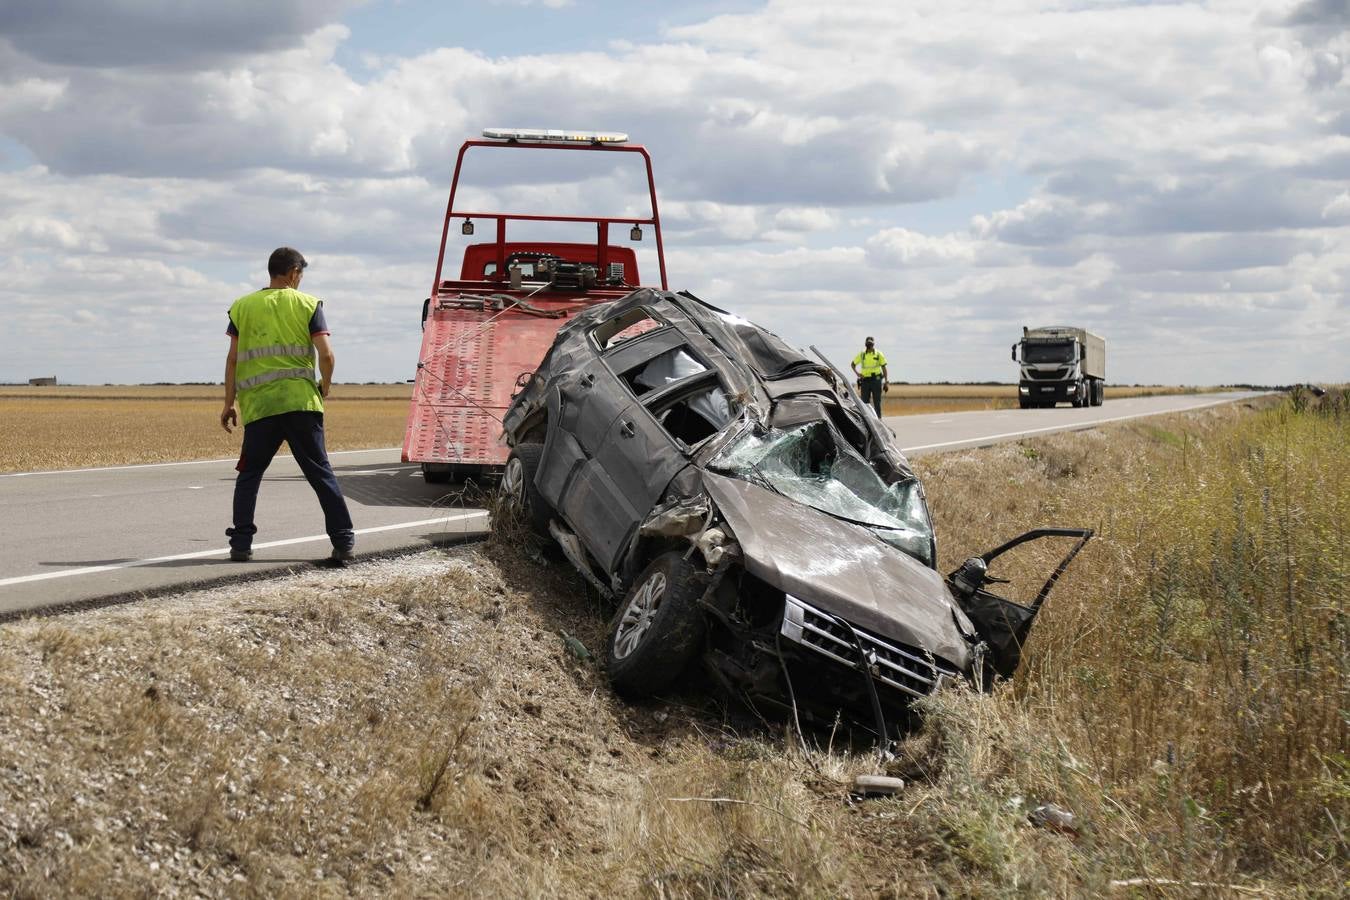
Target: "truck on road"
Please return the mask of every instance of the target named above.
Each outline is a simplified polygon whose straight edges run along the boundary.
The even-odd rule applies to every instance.
[[[1067,326],[1046,326],[1030,328],[1024,326],[1022,339],[1012,346],[1012,361],[1020,363],[1019,406],[1023,408],[1053,407],[1057,402],[1069,402],[1073,407],[1098,406],[1104,402],[1105,370],[1105,339],[1082,328]]]

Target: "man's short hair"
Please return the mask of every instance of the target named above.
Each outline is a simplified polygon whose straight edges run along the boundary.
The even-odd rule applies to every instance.
[[[873,343],[875,339],[871,336],[867,336],[865,339],[865,343]]]
[[[299,251],[289,247],[281,247],[273,251],[269,258],[268,265],[269,276],[276,277],[287,275],[293,270],[298,268],[303,270],[307,266],[307,262]]]

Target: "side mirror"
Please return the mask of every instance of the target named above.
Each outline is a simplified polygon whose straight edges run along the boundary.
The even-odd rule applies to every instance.
[[[1015,362],[1017,361],[1017,355],[1016,351],[1018,346],[1014,343],[1011,347],[1011,360]]]
[[[952,584],[962,596],[967,598],[972,596],[983,586],[987,572],[987,563],[979,556],[967,559],[951,576]]]

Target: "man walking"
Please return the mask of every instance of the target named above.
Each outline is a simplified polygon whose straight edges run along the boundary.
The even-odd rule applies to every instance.
[[[889,380],[886,360],[883,354],[875,350],[873,336],[866,336],[864,350],[856,355],[852,362],[852,369],[858,380],[861,398],[865,405],[870,402],[879,418],[881,413],[881,394],[889,391]]]
[[[242,419],[244,432],[233,503],[233,527],[228,529],[231,561],[250,560],[257,495],[262,477],[284,439],[320,502],[333,548],[331,560],[340,565],[354,557],[354,530],[348,509],[326,454],[323,426],[323,398],[329,394],[335,362],[321,301],[297,290],[307,263],[298,251],[285,246],[274,251],[268,261],[270,286],[236,300],[230,308],[227,332],[231,339],[225,370],[225,401],[219,422],[228,433]],[[320,377],[316,384],[313,367],[317,349]],[[234,409],[237,392],[239,412]]]

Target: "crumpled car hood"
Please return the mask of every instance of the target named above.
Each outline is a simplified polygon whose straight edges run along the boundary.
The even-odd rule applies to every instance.
[[[876,634],[929,652],[967,672],[972,664],[973,653],[961,630],[974,635],[974,630],[951,597],[941,576],[897,549],[882,543],[866,528],[828,516],[757,485],[704,470],[703,477],[706,490],[720,509],[743,553],[747,571],[775,587]]]

